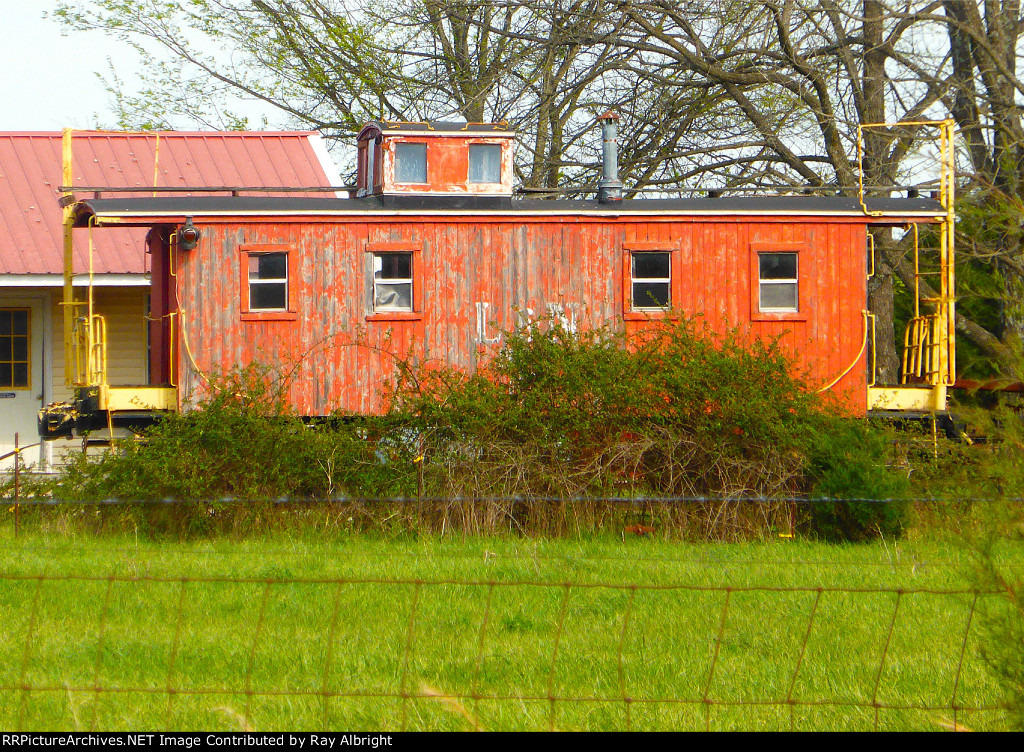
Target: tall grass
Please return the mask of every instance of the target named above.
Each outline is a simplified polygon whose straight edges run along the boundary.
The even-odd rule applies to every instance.
[[[436,729],[689,730],[869,730],[876,727],[885,730],[940,730],[952,723],[954,697],[957,723],[980,731],[1005,729],[999,688],[980,656],[978,624],[967,634],[972,595],[942,593],[968,588],[963,550],[948,545],[885,542],[850,547],[815,543],[687,544],[609,537],[586,540],[346,536],[327,541],[310,532],[176,543],[119,535],[32,533],[14,541],[5,525],[0,555],[0,723],[6,729],[331,729],[354,730]],[[998,552],[1000,566],[1024,566],[1020,546]]]

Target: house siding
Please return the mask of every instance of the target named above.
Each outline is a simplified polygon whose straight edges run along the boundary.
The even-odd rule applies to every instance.
[[[149,291],[147,286],[126,288],[94,288],[94,308],[96,313],[102,315],[106,319],[108,350],[108,382],[114,386],[147,384],[147,361],[146,302]],[[71,398],[71,390],[65,383],[64,361],[62,348],[56,348],[53,360],[51,384],[52,401],[63,401]],[[51,303],[51,330],[52,342],[63,343],[63,318],[60,293],[53,293]]]

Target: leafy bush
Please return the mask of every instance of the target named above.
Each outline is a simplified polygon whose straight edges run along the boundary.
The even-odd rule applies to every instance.
[[[907,476],[885,469],[889,458],[889,447],[886,433],[864,422],[831,420],[823,423],[807,442],[808,476],[812,483],[812,498],[821,499],[811,503],[810,528],[825,540],[863,541],[880,536],[898,537],[907,523],[909,483]]]
[[[904,431],[896,437],[896,448],[903,456],[902,462],[910,471],[915,516],[914,527],[935,534],[963,535],[986,523],[985,508],[997,500],[1024,497],[1024,464],[1020,459],[1024,450],[1024,422],[1019,395],[984,394],[984,406],[978,405],[974,395],[957,394],[958,402],[950,406],[967,437],[951,441],[940,434],[935,438],[926,427],[922,435]]]
[[[980,587],[997,593],[997,597],[985,599],[980,603],[981,654],[990,671],[1001,686],[1004,704],[1011,727],[1019,731],[1024,730],[1024,578],[999,559],[995,537],[989,537],[985,544],[976,548]],[[997,529],[1005,530],[1007,522],[1015,528],[1009,537],[1019,546],[1024,536],[1024,518],[1019,504],[1014,508],[1004,504],[996,514],[1001,518],[997,528],[990,528],[989,533]]]
[[[906,482],[886,467],[885,442],[863,422],[836,415],[794,375],[793,364],[773,342],[746,341],[737,331],[719,335],[688,321],[657,324],[633,339],[605,329],[572,334],[555,320],[507,335],[504,348],[489,366],[470,376],[443,370],[405,382],[417,388],[398,391],[400,409],[423,438],[427,484],[437,493],[464,497],[499,496],[537,497],[624,496],[698,497],[716,500],[708,510],[690,504],[699,519],[672,511],[680,526],[700,529],[700,536],[731,537],[769,530],[790,508],[761,509],[745,522],[736,513],[752,508],[732,505],[724,515],[721,500],[761,497],[832,496],[850,498],[905,496]],[[897,504],[866,507],[835,504],[833,519],[816,514],[811,529],[831,537],[864,538],[899,531],[903,508]],[[836,526],[836,515],[853,516],[849,522]]]
[[[979,598],[977,603],[980,629],[980,652],[989,670],[1001,687],[1003,703],[1011,729],[1024,730],[1024,574],[1013,565],[1014,558],[1024,544],[1024,500],[1019,496],[991,498],[974,508],[974,524],[963,531],[963,541],[971,555],[974,582],[978,590],[992,592],[993,596]],[[1017,433],[1019,425],[1010,429],[1008,433]]]
[[[633,337],[606,328],[576,333],[552,319],[506,335],[504,347],[491,362],[471,375],[430,364],[401,362],[386,415],[308,425],[286,404],[287,384],[256,365],[213,380],[209,398],[196,409],[168,417],[139,441],[125,441],[100,458],[78,458],[46,492],[57,498],[206,501],[221,499],[417,497],[417,506],[379,507],[376,517],[360,507],[346,512],[353,525],[393,519],[415,529],[561,533],[621,525],[625,514],[641,514],[666,534],[733,540],[792,528],[792,506],[786,501],[747,503],[749,499],[892,497],[901,494],[901,480],[886,468],[885,442],[862,421],[837,416],[795,376],[791,360],[773,342],[748,341],[736,331],[720,335],[689,321],[660,321]],[[898,506],[833,503],[816,507],[808,529],[825,537],[857,539],[899,532]],[[199,503],[190,515],[148,510],[145,523],[192,533],[229,521],[234,527],[253,525],[261,507],[227,513]],[[610,497],[623,501],[594,504],[585,500]]]
[[[151,428],[141,440],[118,440],[116,450],[97,457],[76,456],[49,490],[53,496],[91,502],[111,498],[126,500],[214,500],[226,497],[251,500],[277,499],[283,497],[326,497],[336,494],[390,494],[402,492],[405,478],[392,472],[383,472],[373,445],[366,440],[373,421],[347,422],[339,420],[328,427],[307,424],[290,410],[285,399],[285,384],[273,378],[269,368],[254,365],[211,380],[211,396],[194,409],[170,415]]]

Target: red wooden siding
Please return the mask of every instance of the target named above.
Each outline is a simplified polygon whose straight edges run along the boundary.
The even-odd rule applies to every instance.
[[[551,216],[461,216],[413,217],[368,215],[364,217],[240,222],[195,219],[204,234],[198,250],[178,253],[177,291],[181,306],[180,323],[196,365],[203,373],[221,371],[256,360],[295,370],[290,394],[294,406],[304,414],[323,415],[338,409],[363,413],[382,409],[385,385],[394,377],[394,356],[407,353],[471,369],[500,344],[500,333],[515,326],[518,318],[562,312],[574,324],[590,328],[606,321],[621,322],[628,307],[629,249],[673,250],[673,302],[684,313],[703,316],[713,328],[738,327],[756,337],[775,338],[797,358],[811,385],[827,384],[856,359],[864,338],[862,311],[866,302],[865,222],[854,219],[734,218]],[[243,320],[242,248],[261,245],[285,246],[296,278],[289,281],[289,308],[295,312],[294,320]],[[413,314],[370,314],[366,254],[373,247],[414,250],[414,279],[417,301]],[[800,249],[801,316],[756,315],[756,248]],[[851,412],[866,411],[866,381],[863,355],[835,389]],[[203,383],[184,350],[177,364],[184,402]],[[624,323],[631,329],[647,326],[643,316]]]

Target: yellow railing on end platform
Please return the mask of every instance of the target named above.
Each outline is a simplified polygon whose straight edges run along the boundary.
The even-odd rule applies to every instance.
[[[72,340],[74,355],[74,371],[72,383],[78,386],[107,385],[107,350],[105,318],[97,313],[77,318]]]
[[[914,233],[914,318],[908,323],[904,344],[902,384],[927,384],[937,388],[951,385],[955,382],[956,358],[955,327],[955,272],[954,268],[955,234],[955,120],[948,119],[940,121],[909,121],[858,125],[857,150],[860,206],[866,216],[880,216],[867,208],[863,178],[864,132],[869,129],[899,126],[938,128],[940,169],[938,201],[946,213],[940,222],[937,270],[929,274],[938,277],[937,297],[921,298],[921,277],[929,273],[921,271],[918,230],[916,224],[911,227]],[[934,313],[923,316],[920,307],[922,302],[934,307]],[[873,371],[868,381],[874,383]]]

